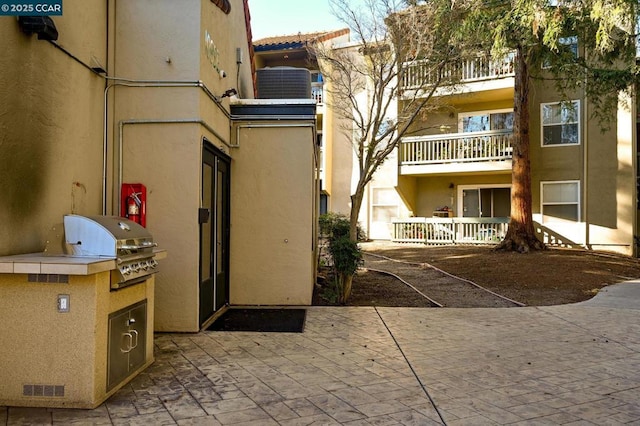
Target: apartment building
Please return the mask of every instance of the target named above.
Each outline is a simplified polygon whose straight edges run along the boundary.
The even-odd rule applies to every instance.
[[[435,95],[445,98],[446,109],[414,124],[416,132],[402,140],[398,148],[380,168],[366,190],[360,215],[360,223],[371,239],[437,244],[456,243],[491,244],[500,241],[506,231],[510,216],[515,55],[511,54],[498,61],[487,56],[472,57],[448,71],[460,73],[460,84],[453,90],[446,88]],[[534,222],[540,239],[551,245],[609,251],[630,255],[637,254],[636,239],[638,222],[637,169],[637,100],[621,98],[614,122],[606,131],[593,115],[594,106],[584,93],[575,92],[571,100],[562,99],[550,84],[537,81],[530,97],[530,136]],[[331,111],[331,100],[318,107],[318,120],[323,151],[322,185],[325,210],[348,214],[354,179],[353,154],[348,132],[349,123],[341,122]],[[265,39],[254,43],[257,57],[270,55],[280,61],[259,63],[263,66],[303,66],[318,70],[303,46],[322,36],[336,49],[353,48],[352,43],[322,33]],[[403,91],[415,90],[429,83],[424,63],[417,60],[405,65],[404,79],[399,83]],[[290,60],[295,49],[306,58],[297,64]],[[329,97],[325,82],[324,98]],[[576,54],[585,54],[576,46]]]
[[[399,148],[398,185],[396,189],[413,217],[392,219],[391,239],[398,241],[424,241],[432,243],[490,243],[502,239],[510,212],[511,184],[511,140],[513,132],[514,56],[498,61],[485,57],[472,58],[459,66],[463,84],[446,100],[451,108],[416,125],[430,128],[420,135],[403,138]],[[571,100],[562,99],[551,85],[539,81],[534,83],[529,106],[533,209],[535,226],[541,240],[548,244],[611,251],[629,255],[637,255],[636,239],[638,215],[637,192],[637,99],[626,99],[621,95],[615,120],[606,131],[592,115],[594,106],[584,93],[576,92]],[[420,61],[405,64],[408,72],[402,87],[409,89],[423,83]]]

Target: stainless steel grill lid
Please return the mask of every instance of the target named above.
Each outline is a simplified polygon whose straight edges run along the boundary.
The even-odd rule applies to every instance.
[[[64,219],[65,241],[72,248],[74,256],[100,256],[117,257],[151,249],[155,246],[152,235],[143,227],[137,223],[124,218],[113,216],[92,216],[88,217],[76,215],[65,215]]]
[[[66,246],[69,255],[83,257],[104,257],[115,258],[117,266],[115,270],[111,270],[111,288],[116,289],[145,280],[150,274],[155,273],[158,263],[155,259],[153,248],[157,245],[149,231],[137,223],[122,217],[112,216],[92,216],[64,215],[64,230]]]

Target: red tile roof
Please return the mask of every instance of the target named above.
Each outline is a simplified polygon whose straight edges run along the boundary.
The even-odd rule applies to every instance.
[[[315,32],[311,33],[300,33],[292,35],[284,35],[268,37],[258,40],[253,41],[253,45],[262,47],[273,46],[273,47],[280,46],[295,45],[306,44],[312,42],[319,42],[324,41],[344,35],[349,34],[350,30],[347,28],[339,30]]]

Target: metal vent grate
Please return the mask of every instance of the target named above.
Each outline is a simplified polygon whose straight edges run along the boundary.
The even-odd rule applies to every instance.
[[[65,385],[52,385],[32,384],[23,385],[23,396],[48,397],[64,397],[65,393]]]
[[[28,274],[28,282],[52,283],[62,283],[66,284],[69,283],[69,275],[55,274]]]
[[[257,94],[259,99],[311,99],[311,79],[310,70],[303,68],[281,67],[275,67],[273,68],[264,68],[256,70],[256,80]]]

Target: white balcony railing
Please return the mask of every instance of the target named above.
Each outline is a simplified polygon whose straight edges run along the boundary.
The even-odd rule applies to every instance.
[[[435,218],[416,217],[404,219],[392,220],[393,230],[392,241],[397,242],[423,243],[428,245],[449,244],[497,244],[503,239],[507,231],[509,219],[508,217],[484,218],[456,217],[452,218]]]
[[[311,98],[315,100],[316,104],[323,104],[323,83],[311,83]]]
[[[399,147],[400,165],[421,165],[463,162],[500,161],[510,160],[512,156],[512,146],[513,132],[509,130],[474,132],[408,137],[402,139]]]
[[[451,80],[458,80],[464,83],[514,76],[515,52],[512,52],[500,60],[494,60],[488,55],[479,56],[459,63],[448,65],[442,70],[440,75],[436,75],[427,60],[419,60],[408,62],[403,65],[403,72],[402,76],[401,87],[406,90],[416,89],[436,83],[439,77],[446,81]]]

